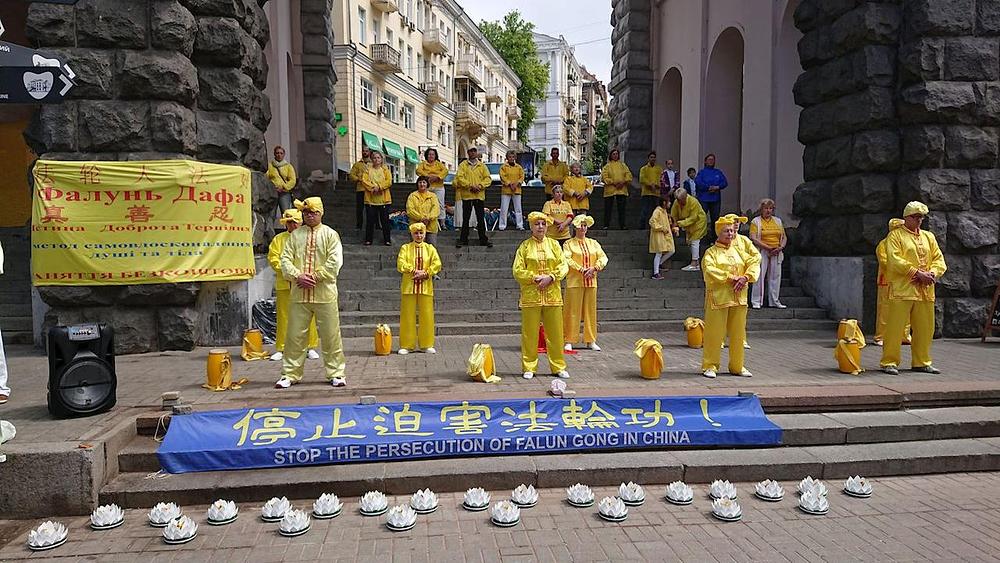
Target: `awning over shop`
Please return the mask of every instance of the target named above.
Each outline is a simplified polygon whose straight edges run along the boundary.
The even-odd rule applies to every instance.
[[[398,159],[404,159],[404,154],[401,146],[397,143],[388,139],[383,139],[383,144],[385,148],[385,153],[389,158]]]
[[[405,151],[406,160],[411,163],[415,164],[419,164],[419,158],[417,150],[407,147],[406,146]]]
[[[368,132],[362,130],[362,138],[365,145],[371,150],[381,151],[381,142],[378,136]]]

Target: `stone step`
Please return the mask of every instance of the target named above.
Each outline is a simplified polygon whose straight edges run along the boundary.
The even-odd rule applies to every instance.
[[[0,329],[5,337],[9,331],[11,333],[20,332],[26,332],[31,333],[33,329],[33,325],[32,318],[29,313],[29,316],[7,316],[0,318]]]
[[[623,278],[611,277],[599,279],[599,296],[633,295],[637,297],[659,297],[682,294],[686,296],[695,293],[704,294],[704,286],[699,281],[682,274],[665,273],[666,280],[655,280],[640,278]],[[505,277],[464,279],[454,277],[448,272],[444,272],[440,280],[435,282],[435,292],[446,289],[453,290],[493,290],[518,293],[519,284],[509,274]],[[367,277],[363,279],[353,278],[342,280],[338,279],[338,287],[341,293],[348,291],[398,290],[400,286],[400,274],[396,271]],[[803,297],[803,291],[797,287],[786,287],[781,290],[780,298]]]
[[[11,317],[30,317],[32,314],[32,309],[30,301],[26,302],[8,302],[0,301],[0,319]],[[0,329],[6,325],[0,323]]]
[[[4,320],[0,318],[0,327],[3,327],[2,332],[3,345],[29,345],[33,344],[33,330],[9,330],[5,327]]]
[[[606,486],[635,480],[648,489],[657,486],[651,497],[659,502],[662,486],[679,479],[692,484],[704,484],[716,479],[751,482],[767,478],[784,481],[790,495],[797,481],[807,475],[828,481],[832,501],[840,497],[837,491],[843,478],[858,474],[871,477],[953,472],[994,471],[1000,469],[1000,437],[895,442],[766,448],[582,453],[364,463],[273,469],[194,473],[149,480],[148,474],[152,466],[136,460],[126,460],[124,467],[143,468],[139,471],[123,472],[106,485],[99,494],[100,504],[115,503],[126,508],[148,508],[157,502],[170,501],[184,505],[207,504],[221,497],[240,502],[261,502],[273,496],[285,496],[291,499],[313,499],[328,491],[343,497],[355,497],[374,489],[393,495],[408,495],[419,488],[428,487],[437,492],[458,492],[476,486],[499,492],[509,490],[522,483],[540,487],[565,487],[581,481],[593,486]],[[744,490],[740,497],[750,497],[753,491]],[[150,455],[136,452],[131,457]]]

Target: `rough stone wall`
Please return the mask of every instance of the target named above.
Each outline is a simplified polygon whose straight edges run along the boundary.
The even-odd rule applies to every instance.
[[[64,104],[41,106],[24,136],[40,157],[61,160],[115,160],[188,159],[245,166],[254,171],[254,243],[259,251],[271,237],[270,218],[276,202],[273,187],[263,174],[267,161],[264,132],[271,120],[270,103],[263,91],[268,71],[262,50],[269,37],[269,24],[258,0],[80,0],[75,6],[33,3],[28,10],[27,33],[34,44],[60,54],[77,74],[77,86]],[[91,320],[108,322],[116,328],[116,349],[120,353],[192,348],[201,340],[196,306],[200,284],[167,284],[120,287],[40,287],[40,295],[52,308],[46,318],[46,326]]]
[[[332,23],[331,18],[334,0],[300,0],[300,25],[303,37],[302,54],[303,85],[306,141],[299,143],[298,162],[302,179],[300,187],[304,194],[317,195],[333,189],[336,181],[336,168],[334,145],[336,139],[335,124],[334,86],[337,79],[334,68]]]
[[[804,72],[795,86],[795,100],[802,108],[798,136],[806,146],[804,157],[805,183],[795,192],[794,213],[801,218],[799,253],[821,256],[869,256],[866,303],[874,304],[874,246],[886,234],[888,218],[900,216],[904,203],[918,198],[932,209],[925,226],[936,235],[950,268],[938,286],[938,330],[946,336],[977,336],[1000,273],[1000,172],[997,168],[1000,118],[1000,0],[908,0],[900,2],[861,0],[803,0],[796,12],[796,26],[805,34],[798,46]]]
[[[612,0],[612,21],[614,28],[612,36],[612,58],[613,64],[609,92],[613,97],[609,105],[610,123],[610,146],[619,148],[622,152],[622,160],[633,170],[637,170],[645,164],[652,145],[653,79],[651,67],[651,55],[650,18],[653,0]]]

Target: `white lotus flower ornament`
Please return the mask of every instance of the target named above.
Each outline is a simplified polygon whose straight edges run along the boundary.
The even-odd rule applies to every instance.
[[[710,496],[714,499],[720,499],[724,498],[729,499],[737,499],[737,491],[735,486],[727,480],[716,480],[711,483],[710,488]]]
[[[755,495],[764,500],[770,501],[774,501],[782,499],[784,495],[783,487],[776,481],[769,479],[759,482],[755,485]]]
[[[261,519],[267,522],[277,522],[282,520],[286,513],[291,509],[291,505],[289,501],[286,497],[273,497],[263,505]]]
[[[122,524],[125,516],[122,508],[115,504],[106,505],[100,506],[93,511],[91,515],[91,528],[98,530],[104,530],[116,527]]]
[[[150,524],[155,527],[164,527],[172,520],[181,517],[181,510],[179,506],[174,503],[158,503],[152,508],[148,514],[148,519]]]
[[[681,481],[675,481],[668,485],[666,493],[666,499],[673,504],[685,505],[693,502],[694,492],[690,486]]]
[[[377,516],[385,513],[388,508],[388,500],[382,492],[378,491],[368,491],[360,500],[360,511],[363,516]]]
[[[51,549],[62,545],[68,539],[68,530],[64,524],[52,521],[45,521],[37,527],[29,531],[27,543],[30,549],[37,551]]]
[[[386,525],[390,530],[397,531],[404,531],[410,529],[415,525],[417,513],[414,509],[406,505],[399,505],[391,508],[386,515]]]
[[[494,504],[491,513],[491,520],[495,525],[503,527],[510,527],[517,524],[520,518],[520,508],[511,501],[504,500]]]
[[[238,507],[234,501],[229,501],[222,499],[217,500],[208,508],[206,518],[210,524],[228,523],[234,520],[238,517]]]
[[[567,499],[570,504],[575,506],[582,507],[590,506],[594,503],[595,497],[590,487],[579,483],[577,483],[567,489]]]
[[[731,521],[740,519],[742,515],[742,510],[738,502],[734,499],[724,497],[714,500],[712,505],[713,511],[713,515],[722,520]]]
[[[844,485],[844,490],[848,495],[862,498],[866,498],[872,495],[873,488],[870,482],[866,478],[859,476],[848,477]]]
[[[410,507],[418,514],[428,514],[434,512],[438,507],[438,498],[435,493],[429,489],[418,490],[411,496],[410,503]]]
[[[537,504],[538,498],[538,493],[532,485],[521,484],[512,491],[511,500],[521,508],[529,508]]]
[[[320,496],[313,504],[313,515],[318,518],[323,519],[331,518],[339,515],[343,508],[343,504],[335,494],[326,493]]]
[[[812,514],[826,514],[829,510],[829,503],[825,496],[820,494],[818,490],[814,488],[802,494],[799,500],[799,508],[805,512]]]
[[[598,508],[599,516],[607,520],[618,521],[626,519],[628,515],[628,508],[622,499],[617,497],[604,497],[598,504]]]
[[[311,528],[311,519],[308,513],[302,510],[290,509],[284,513],[284,515],[279,525],[279,533],[286,536],[297,536],[305,533]]]
[[[167,526],[163,529],[163,537],[166,543],[185,543],[193,539],[196,535],[198,531],[198,524],[187,516],[183,516],[170,521]]]
[[[637,506],[643,504],[645,497],[644,489],[639,485],[633,482],[629,482],[627,483],[621,483],[619,488],[618,495],[624,502],[627,506]]]
[[[827,486],[820,480],[814,479],[810,476],[808,476],[799,483],[798,490],[801,495],[811,490],[815,490],[821,496],[827,496]]]
[[[489,506],[491,498],[490,494],[480,487],[475,487],[467,490],[464,497],[463,506],[466,510],[479,511],[484,510]]]

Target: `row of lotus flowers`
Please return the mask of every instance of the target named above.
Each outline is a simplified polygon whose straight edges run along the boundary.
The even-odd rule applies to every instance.
[[[294,509],[287,497],[272,498],[263,505],[260,516],[263,521],[279,523],[279,534],[298,537],[310,530],[312,518],[329,519],[342,514],[344,504],[335,494],[322,494],[314,503],[311,515],[305,511]],[[360,498],[359,513],[371,517],[386,515],[385,524],[392,531],[403,531],[413,528],[418,514],[429,514],[438,509],[438,496],[428,488],[413,493],[409,503],[389,508],[387,495],[378,491],[369,491]],[[197,536],[198,524],[173,503],[159,503],[147,513],[150,526],[163,528],[163,540],[169,544],[187,543]],[[537,505],[539,494],[533,486],[522,484],[513,490],[510,499],[492,504],[491,523],[501,527],[516,526],[520,520],[520,510]],[[646,493],[641,486],[633,482],[620,484],[617,496],[604,497],[598,504],[598,515],[608,521],[619,522],[628,518],[628,507],[643,505]],[[713,501],[713,515],[724,521],[738,521],[742,515],[735,485],[726,480],[716,480],[709,486],[709,494]],[[809,476],[798,484],[799,508],[810,514],[826,514],[829,509],[826,484]],[[68,529],[61,523],[47,521],[29,532],[28,547],[34,550],[48,550],[62,545],[68,539]],[[112,529],[124,524],[124,510],[115,504],[99,506],[91,515],[91,527],[96,530]],[[238,519],[239,509],[235,502],[219,499],[207,509],[206,520],[211,525],[226,525]],[[566,489],[567,502],[574,507],[591,507],[595,502],[595,495],[589,486],[578,483]],[[491,495],[481,487],[466,490],[462,505],[466,510],[479,512],[490,508]],[[680,505],[692,504],[694,497],[693,489],[682,481],[676,481],[668,485],[665,497],[668,502]],[[755,497],[773,502],[783,500],[784,490],[776,480],[764,480],[755,485]],[[863,477],[855,476],[847,479],[843,490],[848,495],[864,498],[871,496],[873,486]]]

